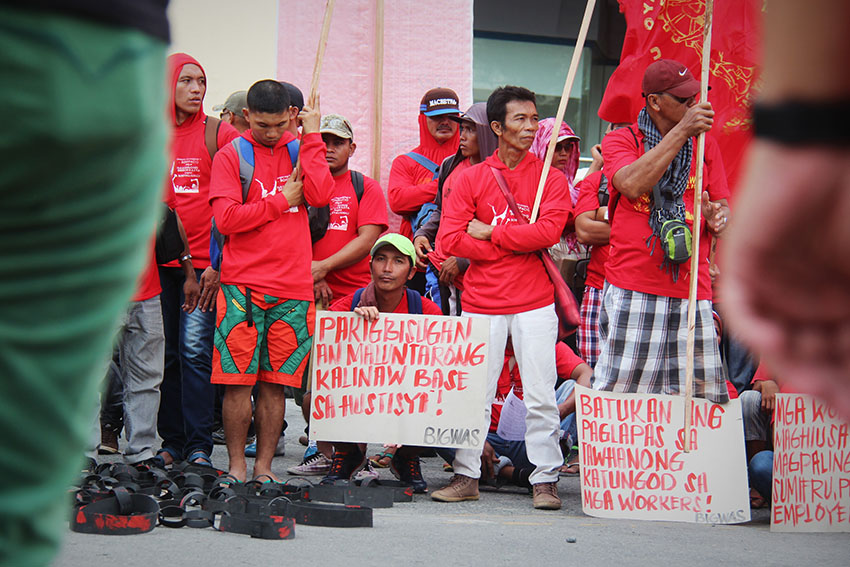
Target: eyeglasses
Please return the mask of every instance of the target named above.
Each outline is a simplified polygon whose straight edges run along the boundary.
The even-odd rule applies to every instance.
[[[685,105],[690,106],[695,99],[695,95],[690,97],[685,98],[676,96],[666,92],[658,94],[663,94],[669,96],[677,101],[681,104]]]

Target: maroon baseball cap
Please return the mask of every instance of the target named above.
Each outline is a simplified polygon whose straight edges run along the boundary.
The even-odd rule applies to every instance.
[[[661,59],[649,65],[644,74],[642,84],[642,92],[643,96],[655,93],[667,93],[674,96],[686,98],[697,95],[700,91],[700,82],[696,80],[689,69],[678,61],[667,59]]]

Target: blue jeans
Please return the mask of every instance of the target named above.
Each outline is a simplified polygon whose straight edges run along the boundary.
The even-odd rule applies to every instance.
[[[497,456],[507,456],[515,467],[520,468],[529,468],[533,469],[534,465],[530,462],[527,455],[524,441],[512,441],[504,439],[494,432],[487,433],[486,440],[493,448]],[[456,450],[452,448],[439,447],[435,448],[438,455],[444,459],[447,463],[452,464],[455,458]]]
[[[569,438],[571,444],[576,444],[578,439],[576,417],[575,413],[570,413],[560,423],[561,438]],[[576,383],[574,380],[568,379],[556,390],[556,400],[559,405],[565,401],[573,391]]]
[[[184,276],[181,268],[160,267],[161,297],[166,346],[165,353],[165,367],[158,425],[158,431],[163,440],[163,448],[167,450],[176,458],[186,458],[193,452],[199,450],[211,455],[213,445],[211,437],[214,411],[214,387],[210,382],[215,314],[214,310],[205,313],[197,309],[189,315],[182,310]],[[196,269],[196,277],[200,277],[202,270]]]
[[[773,451],[766,450],[758,453],[751,459],[748,467],[749,487],[756,489],[759,493],[766,501],[770,502],[772,497],[772,479],[773,459],[774,455]]]

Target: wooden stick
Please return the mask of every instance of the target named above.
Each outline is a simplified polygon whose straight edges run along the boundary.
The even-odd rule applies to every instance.
[[[690,271],[691,276],[688,303],[687,323],[688,327],[686,356],[685,419],[684,451],[689,452],[691,448],[691,425],[692,413],[691,409],[693,393],[694,364],[695,321],[700,262],[699,255],[699,238],[701,223],[702,189],[704,169],[705,143],[705,132],[699,135],[697,143],[697,152],[696,183],[694,191],[694,213],[692,253]],[[713,0],[707,0],[706,5],[702,59],[700,98],[701,103],[707,101],[713,7]]]
[[[384,0],[377,0],[376,9],[376,21],[375,54],[374,60],[375,68],[374,84],[373,89],[375,94],[374,105],[374,118],[372,132],[372,177],[375,181],[380,182],[381,164],[382,134],[383,68],[384,44]]]
[[[539,182],[536,196],[531,215],[530,222],[534,223],[538,215],[543,190],[552,161],[561,123],[563,119],[577,71],[596,0],[587,0],[586,7],[575,47],[557,112],[551,138],[548,145],[543,168]]]
[[[311,84],[310,95],[310,101],[314,100],[317,93],[320,74],[325,50],[329,33],[331,18],[336,0],[327,0],[322,29],[316,57]]]

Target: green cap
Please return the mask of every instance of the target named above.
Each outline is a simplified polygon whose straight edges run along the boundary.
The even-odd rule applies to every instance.
[[[410,257],[413,267],[416,263],[416,254],[414,246],[410,239],[398,233],[389,233],[379,238],[371,249],[370,256],[374,257],[375,253],[382,247],[389,244],[403,254]]]

